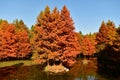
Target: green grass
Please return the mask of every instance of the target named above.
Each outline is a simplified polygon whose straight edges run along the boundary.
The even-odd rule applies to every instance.
[[[0,62],[0,67],[12,66],[13,65],[21,63],[25,63],[22,65],[27,66],[38,64],[36,63],[32,60],[17,60],[15,61],[4,61]]]

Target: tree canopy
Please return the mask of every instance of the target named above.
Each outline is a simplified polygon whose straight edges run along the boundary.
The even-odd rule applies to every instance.
[[[34,27],[33,33],[34,37],[33,36],[32,41],[34,46],[34,50],[35,54],[33,55],[39,55],[38,60],[41,62],[47,62],[51,59],[55,61],[60,61],[68,66],[72,66],[73,65],[75,61],[75,57],[80,53],[80,49],[78,41],[78,39],[75,32],[72,30],[74,30],[73,21],[67,8],[64,6],[60,13],[55,6],[52,12],[50,12],[50,8],[47,6],[44,11],[41,12],[37,18],[37,22]]]
[[[13,23],[9,24],[6,20],[1,20],[0,23],[0,60],[5,59],[14,58],[18,58],[16,59],[21,58],[26,58],[30,57],[31,51],[31,47],[29,39],[29,34],[28,36],[27,30],[23,29],[21,30],[19,29],[18,31],[18,27],[21,28],[25,26],[21,26],[25,24],[23,22],[22,24],[20,23],[22,22],[17,21],[19,22],[16,24],[17,23]],[[16,25],[19,24],[21,24],[22,25],[20,25]]]
[[[40,13],[37,17],[36,19],[37,19],[36,23],[32,25],[31,29],[29,30],[27,26],[25,25],[23,20],[15,20],[11,23],[10,23],[6,20],[4,20],[0,19],[0,60],[9,59],[20,59],[29,58],[33,59],[37,62],[42,64],[43,63],[49,63],[52,59],[53,63],[58,61],[62,64],[66,66],[71,67],[76,61],[76,56],[82,53],[84,56],[88,55],[90,56],[96,53],[100,56],[104,56],[116,62],[117,63],[119,63],[120,49],[120,26],[116,28],[115,24],[111,21],[109,20],[105,24],[104,20],[101,24],[98,32],[91,34],[93,33],[86,34],[82,34],[82,32],[75,32],[75,28],[74,23],[69,11],[65,5],[61,10],[56,9],[58,8],[56,7],[52,10],[51,11],[49,6],[45,6],[47,7],[42,11]]]

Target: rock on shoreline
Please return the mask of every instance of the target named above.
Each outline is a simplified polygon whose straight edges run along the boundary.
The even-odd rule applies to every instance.
[[[61,65],[51,65],[53,66],[47,65],[44,70],[46,72],[53,73],[57,74],[55,73],[64,73],[69,71],[69,69],[60,64]]]

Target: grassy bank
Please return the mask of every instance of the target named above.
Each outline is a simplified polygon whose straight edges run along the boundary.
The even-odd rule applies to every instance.
[[[11,66],[16,64],[23,63],[24,66],[34,65],[38,63],[36,63],[32,60],[18,60],[14,61],[4,61],[0,62],[0,67],[2,67]]]

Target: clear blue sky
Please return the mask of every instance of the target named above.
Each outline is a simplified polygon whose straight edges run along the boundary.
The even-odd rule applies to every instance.
[[[101,23],[103,20],[106,21],[109,19],[113,21],[116,25],[117,27],[120,23],[120,0],[0,0],[0,18],[7,20],[10,22],[11,22],[16,19],[20,20],[21,18],[29,28],[36,23],[36,18],[40,12],[40,11],[44,10],[47,4],[51,9],[51,10],[56,6],[60,11],[65,4],[69,10],[71,14],[72,19],[73,19],[75,24],[74,25],[76,29],[76,31],[82,31],[83,35],[84,34],[91,32],[97,32],[99,28]]]

